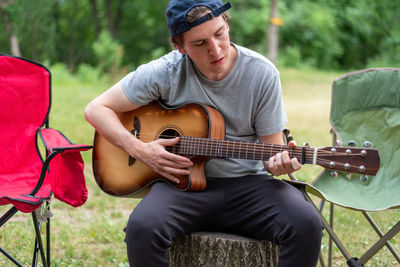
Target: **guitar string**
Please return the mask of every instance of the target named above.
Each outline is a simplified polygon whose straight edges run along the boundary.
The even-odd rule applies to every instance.
[[[282,152],[284,150],[290,150],[292,153],[302,155],[302,151],[303,147],[299,147],[299,146],[292,148],[286,145],[270,144],[258,142],[238,141],[228,140],[210,139],[198,137],[189,137],[194,139],[190,141],[187,136],[181,136],[183,137],[180,142],[174,145],[174,148],[189,147],[191,148],[187,148],[193,150],[193,147],[197,147],[200,149],[201,146],[208,146],[212,149],[217,149],[213,146],[219,145],[219,148],[230,149],[233,151],[236,149],[242,149],[243,144],[253,146],[247,149],[255,153],[264,153],[267,149],[274,153]],[[333,152],[320,149],[318,152],[318,156],[328,156],[333,154],[339,156],[349,155],[345,152]],[[305,147],[306,151],[310,153],[314,151],[315,148],[311,148]],[[361,153],[353,153],[350,155],[357,156],[361,156]],[[314,156],[310,155],[310,159]]]
[[[335,162],[335,164],[332,168],[328,165],[333,161],[331,160],[321,159],[317,159],[316,164],[324,166],[334,170],[339,170],[353,172],[359,172],[358,170],[358,166],[351,164],[349,165],[348,169],[345,169],[345,163]],[[306,156],[304,164],[313,164],[313,157],[308,157]],[[294,157],[301,158],[302,155],[299,153],[291,153],[290,155],[292,159]],[[251,157],[248,157],[248,159],[251,159]],[[280,152],[282,151],[278,151],[276,152]]]
[[[183,147],[186,148],[189,146],[187,153],[197,151],[197,154],[203,154],[200,152],[204,152],[203,147],[206,146],[208,151],[206,155],[215,154],[219,154],[234,155],[236,150],[242,149],[243,143],[245,143],[249,152],[247,158],[251,159],[251,154],[253,154],[253,158],[263,156],[268,149],[270,155],[278,153],[287,150],[290,154],[291,157],[303,157],[303,147],[298,147],[292,148],[286,145],[270,144],[255,142],[240,141],[238,142],[231,140],[210,139],[198,137],[181,136],[181,140],[176,144],[173,147],[178,150]],[[317,155],[320,157],[333,155],[338,156],[345,156],[349,154],[342,152],[335,152],[319,150]],[[305,163],[310,163],[313,159],[313,155],[311,155],[315,148],[310,148],[306,147]],[[318,158],[316,162],[318,164],[328,164],[332,161],[330,160]],[[166,138],[170,138],[174,136],[160,135],[160,137]],[[352,153],[351,156],[362,156],[358,153]],[[226,149],[225,153],[217,152],[222,149]],[[344,163],[335,163],[338,165],[342,164],[344,167]],[[186,150],[182,152],[185,154]],[[141,135],[137,135],[138,138]],[[218,145],[218,148],[214,147]]]

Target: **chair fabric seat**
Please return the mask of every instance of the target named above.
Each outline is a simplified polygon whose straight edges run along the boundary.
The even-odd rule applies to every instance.
[[[41,257],[43,266],[50,266],[50,221],[49,217],[50,199],[53,195],[58,199],[70,205],[76,207],[84,204],[88,196],[83,170],[84,163],[80,152],[92,148],[87,145],[74,145],[59,131],[49,128],[49,115],[51,107],[51,72],[44,66],[27,59],[0,54],[0,205],[8,205],[12,206],[0,217],[0,228],[19,211],[26,213],[31,213],[36,236],[32,260],[32,266],[36,266],[39,252]],[[42,241],[40,228],[43,221],[46,225],[46,253]],[[17,265],[22,266],[20,262],[0,246],[0,252]],[[42,216],[39,222],[38,216]]]
[[[370,211],[380,211],[400,206],[400,105],[400,69],[368,69],[340,77],[333,83],[331,114],[331,124],[336,135],[345,147],[349,141],[355,141],[360,148],[365,141],[371,142],[373,148],[379,149],[380,159],[380,168],[376,176],[370,176],[367,182],[361,182],[359,174],[352,174],[350,179],[346,178],[345,173],[339,173],[338,177],[334,178],[330,175],[330,171],[325,171],[310,185],[306,185],[306,191],[341,206],[357,210]]]

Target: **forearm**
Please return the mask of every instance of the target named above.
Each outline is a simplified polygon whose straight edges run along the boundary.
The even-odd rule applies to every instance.
[[[142,146],[142,142],[133,135],[123,126],[118,117],[116,112],[109,108],[105,106],[98,104],[95,99],[86,107],[85,112],[85,118],[96,130],[100,134],[109,142],[130,154],[130,155],[134,156],[138,153],[137,150]]]

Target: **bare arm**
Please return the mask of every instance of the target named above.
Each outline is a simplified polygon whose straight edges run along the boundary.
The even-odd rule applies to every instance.
[[[268,161],[263,162],[265,167],[269,172],[275,176],[277,176],[292,173],[300,169],[301,165],[296,158],[290,159],[289,155],[287,151],[283,151],[282,153],[278,153],[270,158]],[[282,132],[278,132],[278,133],[266,136],[260,136],[259,139],[262,142],[272,144],[279,144],[284,145]],[[295,146],[295,142],[291,144]]]
[[[159,174],[172,181],[179,182],[175,175],[185,174],[189,174],[187,168],[192,165],[191,161],[185,157],[170,153],[165,150],[165,146],[170,146],[176,144],[179,139],[161,139],[146,143],[142,142],[134,136],[123,126],[118,118],[117,114],[123,112],[133,110],[139,107],[131,102],[123,92],[121,83],[119,82],[89,103],[85,109],[85,118],[106,140],[130,154],[134,158],[139,159]]]

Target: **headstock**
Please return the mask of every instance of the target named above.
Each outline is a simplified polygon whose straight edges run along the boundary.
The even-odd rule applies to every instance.
[[[363,181],[366,181],[368,179],[367,175],[375,176],[380,166],[380,159],[378,150],[374,149],[371,149],[371,143],[367,142],[363,144],[364,148],[357,148],[353,146],[357,145],[353,141],[349,141],[348,147],[342,147],[338,146],[332,147],[324,147],[318,149],[317,158],[316,164],[333,171],[339,171],[348,173],[347,177],[349,178],[351,174],[349,173],[357,173],[363,175],[359,178]],[[332,172],[332,176],[335,176],[335,172]]]

